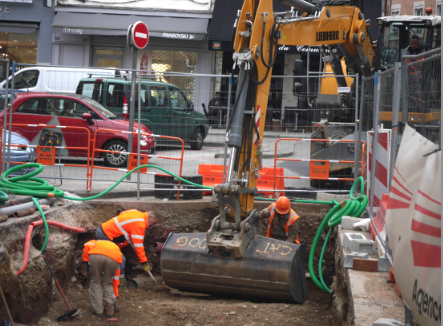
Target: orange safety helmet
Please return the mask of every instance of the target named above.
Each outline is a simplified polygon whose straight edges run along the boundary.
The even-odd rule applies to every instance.
[[[285,196],[282,196],[277,199],[275,209],[279,214],[285,214],[289,212],[290,210],[290,203],[289,199]]]

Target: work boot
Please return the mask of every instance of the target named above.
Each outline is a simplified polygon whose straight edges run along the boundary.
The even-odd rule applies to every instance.
[[[114,304],[109,303],[105,301],[104,302],[105,312],[106,318],[113,318],[114,312]]]
[[[125,274],[123,274],[119,276],[119,286],[126,287],[127,287],[127,282],[125,276]]]
[[[93,310],[92,314],[97,317],[102,317],[105,315],[102,313],[98,313],[94,311]]]
[[[117,303],[116,301],[114,304],[114,312],[119,312],[120,310],[120,308],[118,304]]]

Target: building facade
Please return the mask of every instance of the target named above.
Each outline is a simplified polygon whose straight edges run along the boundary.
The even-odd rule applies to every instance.
[[[387,15],[412,15],[419,16],[426,15],[426,9],[431,8],[433,14],[441,16],[441,0],[422,0],[418,1],[414,0],[391,0],[391,2],[387,2],[388,6],[390,5],[390,14],[388,10]]]
[[[41,0],[0,1],[0,59],[4,59],[9,58],[10,61],[33,64],[39,63],[44,64],[51,64],[52,60],[52,24],[54,16],[54,7],[50,1]],[[0,80],[4,80],[6,73],[5,71],[6,65],[3,61],[0,65]]]

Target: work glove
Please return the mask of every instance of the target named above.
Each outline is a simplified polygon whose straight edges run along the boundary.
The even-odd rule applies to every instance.
[[[146,262],[142,264],[142,268],[144,272],[148,274],[148,271],[149,273],[152,269],[151,265],[147,262]]]
[[[85,262],[85,266],[84,267],[86,272],[89,273],[90,271],[90,266],[88,262]]]

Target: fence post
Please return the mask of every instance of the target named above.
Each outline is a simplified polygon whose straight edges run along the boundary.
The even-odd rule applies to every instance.
[[[227,113],[226,122],[226,133],[227,133],[229,121],[230,121],[231,98],[232,86],[233,72],[231,72],[231,74],[229,78],[228,97]],[[224,148],[224,153],[223,172],[223,185],[226,181],[226,172],[227,152],[227,141],[225,141]]]
[[[402,91],[402,123],[401,130],[400,128],[402,134],[403,133],[403,129],[408,121],[408,89],[409,91],[408,82],[408,69],[407,60],[403,58],[405,57],[403,56],[407,55],[406,49],[402,49],[404,50],[401,50],[401,79],[402,83],[401,87]]]
[[[388,189],[390,187],[392,180],[397,153],[397,139],[399,127],[400,96],[402,90],[401,85],[401,79],[400,79],[402,71],[401,70],[401,63],[397,62],[394,65],[394,80],[393,93],[392,116],[392,138],[390,158],[390,169],[389,173],[390,177],[388,181]]]
[[[137,167],[141,166],[140,165],[140,156],[141,154],[140,150],[141,132],[141,70],[138,74],[139,79],[138,86],[138,127],[137,132],[138,130],[137,137]],[[137,172],[137,199],[139,202],[140,198],[140,169],[138,169]],[[132,148],[127,151],[132,152]],[[129,156],[128,158],[128,165],[129,163]]]
[[[6,148],[5,144],[7,123],[7,119],[6,115],[8,104],[8,90],[9,82],[8,84],[9,74],[9,59],[7,59],[6,62],[6,75],[5,94],[4,111],[5,113],[4,128],[2,140],[3,144],[2,149],[2,173],[6,171],[6,160],[5,162],[6,154]]]
[[[13,108],[14,92],[14,80],[15,68],[16,64],[14,60],[12,64],[11,91],[11,97],[9,105],[10,110],[9,111],[9,126],[8,145],[7,166],[6,168],[9,169],[10,167],[10,153],[11,147],[12,127],[12,112]],[[5,110],[5,121],[7,118],[7,113]]]
[[[377,146],[376,145],[378,141],[378,130],[379,112],[380,90],[380,71],[375,73],[374,84],[374,111],[373,128],[372,147],[371,168],[370,188],[369,209],[369,215],[372,219],[373,215],[373,201],[375,185],[374,186],[375,181],[376,165],[376,150]],[[371,146],[369,143],[368,146]]]
[[[364,104],[365,85],[365,78],[366,77],[362,76],[362,81],[360,98],[359,117],[359,128],[357,136],[358,138],[358,147],[360,151],[361,142],[362,127],[362,115]],[[360,171],[363,173],[364,173],[364,171]]]
[[[359,128],[358,126],[360,123],[360,119],[358,103],[358,97],[359,91],[358,93],[359,85],[359,74],[357,73],[355,77],[355,86],[356,84],[355,91],[355,109],[354,134],[355,132],[354,141],[354,146],[355,150],[354,155],[354,179],[355,181],[358,177],[358,165],[360,160],[359,155],[360,137],[361,137],[358,133]]]

